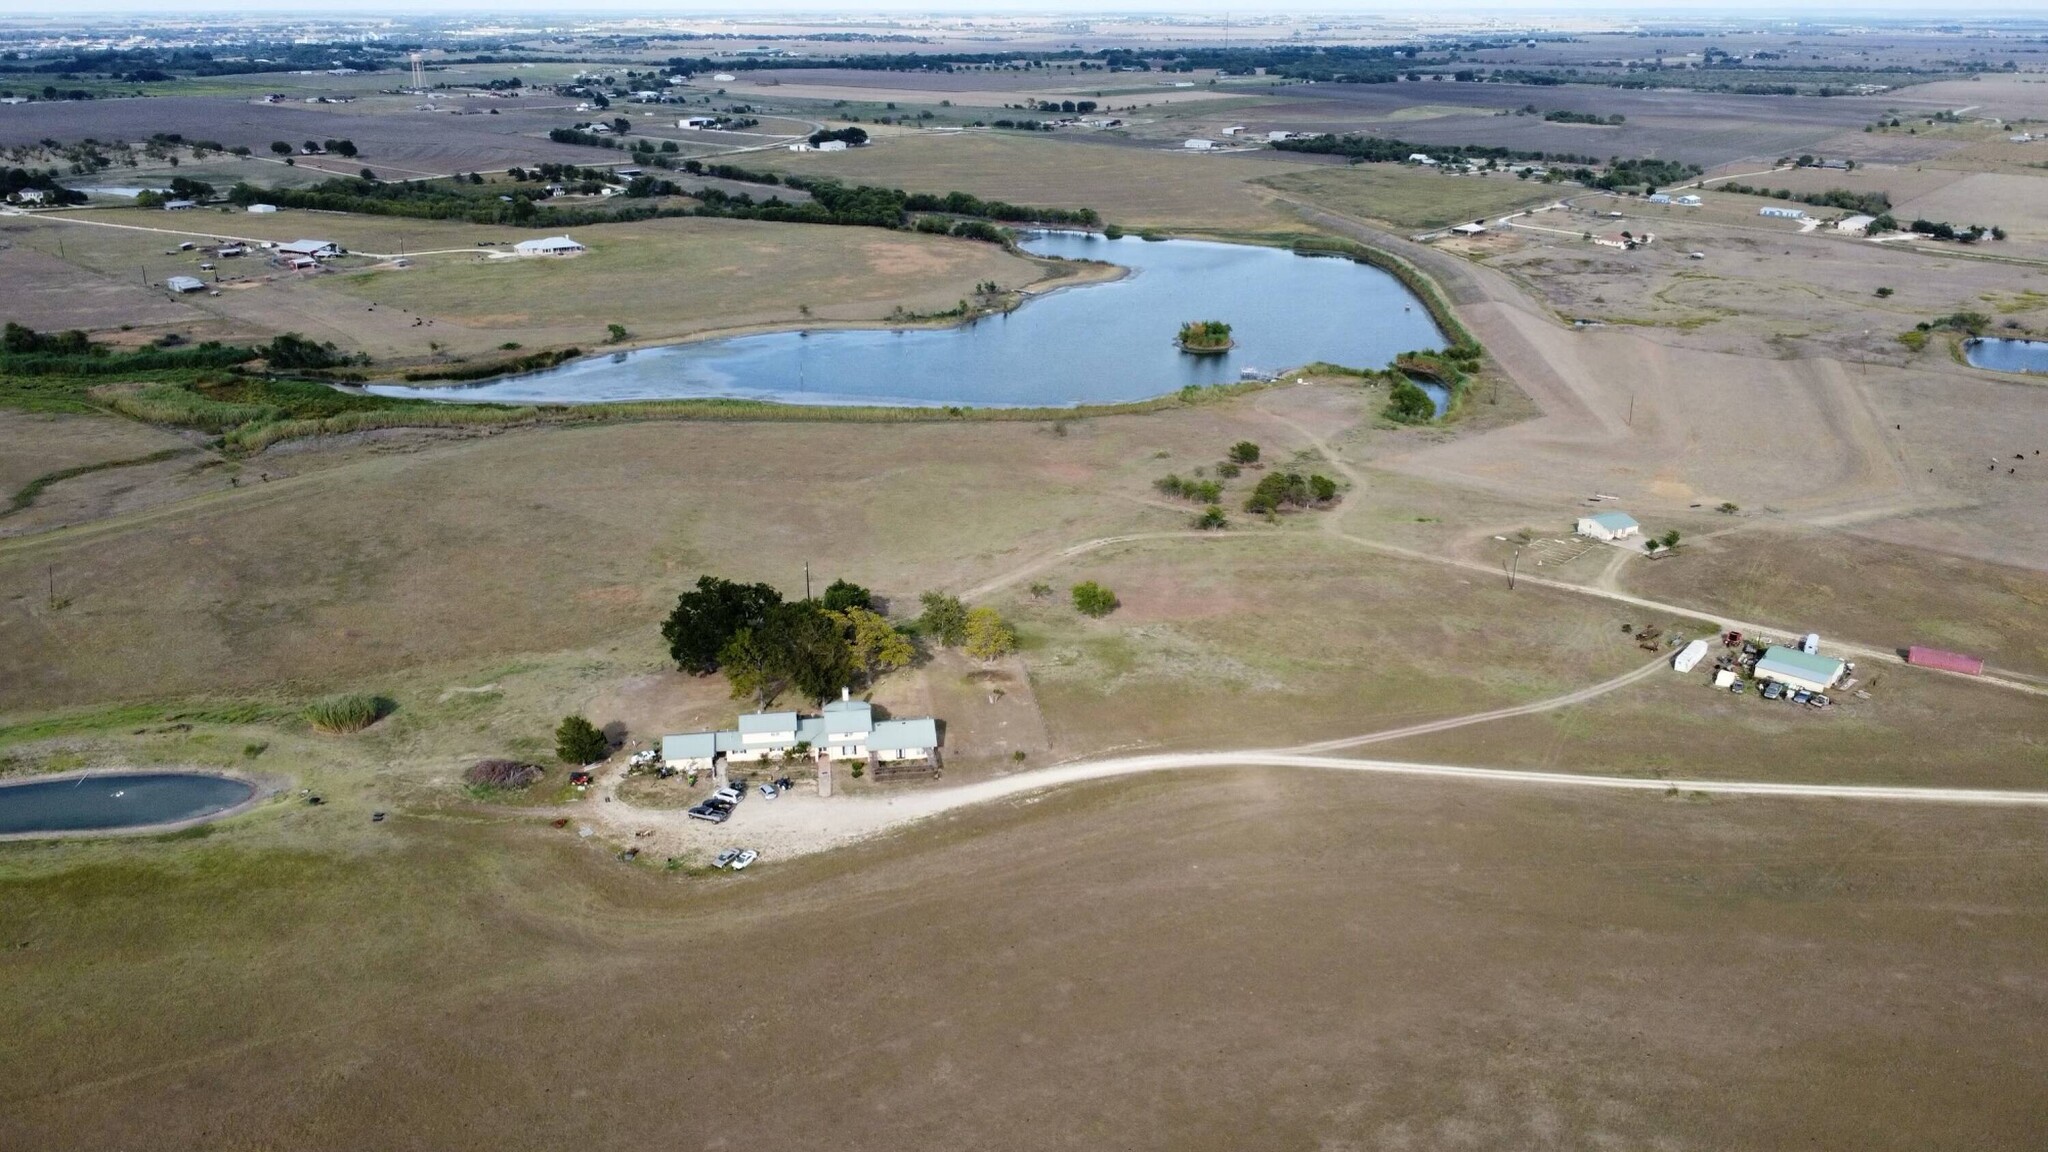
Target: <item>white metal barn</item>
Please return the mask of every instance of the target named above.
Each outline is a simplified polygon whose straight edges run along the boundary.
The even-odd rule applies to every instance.
[[[1615,511],[1579,517],[1575,531],[1579,535],[1604,541],[1623,539],[1640,534],[1640,527],[1637,521],[1627,513]]]

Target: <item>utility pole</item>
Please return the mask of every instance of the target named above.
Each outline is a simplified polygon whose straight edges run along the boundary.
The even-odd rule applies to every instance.
[[[805,601],[809,601],[812,597],[811,575],[810,564],[806,560],[804,567]]]
[[[1509,568],[1509,577],[1508,586],[1510,590],[1514,590],[1518,567],[1519,557],[1522,552],[1522,546],[1518,545],[1515,549]]]
[[[1635,393],[1631,390],[1627,422],[1628,426],[1632,427],[1633,410],[1635,403]]]

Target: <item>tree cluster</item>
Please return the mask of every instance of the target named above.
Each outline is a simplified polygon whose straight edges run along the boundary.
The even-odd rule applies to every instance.
[[[1246,501],[1245,510],[1255,513],[1273,513],[1289,507],[1297,508],[1326,505],[1335,500],[1338,492],[1336,482],[1317,473],[1306,477],[1294,472],[1273,472],[1262,477]]]

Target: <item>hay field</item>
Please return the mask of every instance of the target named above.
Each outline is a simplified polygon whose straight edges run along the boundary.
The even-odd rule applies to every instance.
[[[31,260],[44,281],[89,285],[98,309],[82,317],[103,330],[121,323],[163,325],[179,318],[211,335],[250,336],[293,330],[389,361],[416,362],[497,356],[508,339],[528,347],[600,345],[611,322],[625,323],[638,340],[672,339],[706,331],[800,321],[804,305],[820,320],[881,320],[897,306],[914,313],[949,310],[986,280],[1017,289],[1042,279],[1043,266],[987,244],[873,229],[678,218],[570,229],[591,251],[567,259],[490,258],[540,231],[467,224],[298,212],[251,216],[114,209],[69,214],[124,227],[9,220],[0,229],[15,245],[17,265]],[[214,262],[229,285],[222,295],[170,300],[158,289],[124,289],[121,278],[146,272],[154,283],[171,274],[212,275],[197,268],[207,253],[175,250],[184,239],[204,240],[210,227],[227,237],[330,239],[356,252],[416,254],[410,268],[373,270],[352,259],[314,276],[279,272],[256,256]],[[72,277],[66,263],[92,275]]]
[[[1899,204],[1895,212],[1902,220],[1921,217],[1933,220],[2001,226],[2016,240],[2048,241],[2048,171],[2036,170],[2029,173],[1974,173],[1951,179],[1942,186]],[[2037,150],[2044,161],[2048,161],[2048,146]]]
[[[914,313],[949,309],[985,280],[1015,289],[1041,279],[1041,266],[989,244],[872,229],[678,217],[571,230],[591,250],[570,259],[468,260],[365,273],[340,279],[336,286],[359,300],[391,305],[535,344],[602,340],[604,325],[617,320],[645,339],[770,322],[795,322],[803,305],[821,319],[878,319],[896,305]]]
[[[1078,540],[1138,528],[1184,528],[1189,514],[1153,508],[1139,500],[1162,470],[1152,453],[1206,460],[1237,439],[1270,433],[1226,404],[1140,417],[1078,422],[1062,437],[1039,425],[652,424],[508,433],[422,449],[376,451],[377,440],[328,468],[242,488],[171,509],[0,544],[0,587],[38,586],[49,563],[73,573],[72,607],[52,614],[36,599],[0,599],[0,630],[17,639],[0,649],[0,711],[190,693],[255,691],[281,683],[347,686],[357,678],[428,665],[578,648],[626,633],[644,637],[678,591],[706,571],[798,589],[804,563],[902,598],[931,587],[961,587]]]
[[[1182,155],[1174,152],[1078,142],[1007,133],[975,132],[891,137],[868,148],[828,154],[762,153],[757,162],[779,171],[829,175],[850,181],[925,191],[960,190],[1019,203],[1094,208],[1108,221],[1130,227],[1156,226],[1227,231],[1262,231],[1284,227],[1289,221],[1251,181],[1288,162],[1263,157]]]
[[[1759,530],[1702,543],[1679,560],[1630,567],[1626,587],[1642,595],[1708,605],[1735,615],[1793,622],[1823,633],[1838,632],[1902,649],[1915,643],[1978,654],[1994,665],[2038,676],[2048,676],[2048,575],[2036,569],[2004,566],[1837,533]]]
[[[1321,207],[1406,228],[1439,228],[1555,200],[1557,190],[1506,176],[1456,176],[1392,165],[1322,167],[1262,178],[1259,183],[1279,191],[1301,197]]]
[[[668,1146],[714,1131],[738,1145],[796,1147],[827,1125],[846,1149],[1013,1143],[1191,1149],[1427,1142],[1482,1147],[1625,1145],[2028,1148],[2041,1127],[2041,1006],[2027,977],[2044,942],[2039,817],[1995,811],[1572,795],[1245,770],[1126,781],[965,814],[828,859],[691,877],[623,866],[536,821],[497,826],[403,819],[373,828],[357,810],[280,805],[189,843],[0,848],[0,914],[11,927],[0,1006],[26,1025],[0,1034],[0,1068],[25,1069],[0,1096],[0,1138],[20,1147],[199,1146],[230,1125],[240,1141],[313,1149],[371,1145],[399,1130],[429,1144]]]

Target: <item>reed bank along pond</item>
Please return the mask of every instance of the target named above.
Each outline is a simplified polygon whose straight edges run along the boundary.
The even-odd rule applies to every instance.
[[[1053,290],[1009,312],[985,316],[952,328],[795,331],[708,340],[587,358],[544,371],[473,384],[431,387],[378,384],[368,390],[386,396],[523,404],[726,398],[820,405],[1047,407],[1133,402],[1199,386],[1237,382],[1248,368],[1268,373],[1317,361],[1378,370],[1402,352],[1441,350],[1446,342],[1425,305],[1391,274],[1348,258],[1305,256],[1283,249],[1189,240],[1110,239],[1089,233],[1053,232],[1032,235],[1020,244],[1033,255],[1108,261],[1130,270],[1122,279]],[[1174,335],[1190,319],[1218,319],[1230,324],[1235,345],[1224,355],[1194,356],[1177,348]],[[1430,386],[1439,413],[1445,405],[1443,389]]]

